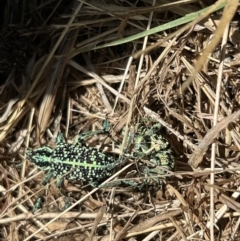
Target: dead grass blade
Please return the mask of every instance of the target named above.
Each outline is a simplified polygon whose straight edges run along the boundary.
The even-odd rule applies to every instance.
[[[227,1],[227,3],[225,7],[223,12],[222,17],[218,26],[211,41],[200,56],[197,61],[194,67],[197,73],[199,72],[210,54],[211,54],[219,43],[223,35],[224,31],[226,27],[231,21],[237,9],[239,1],[238,0],[234,0],[232,1]],[[183,93],[195,77],[195,75],[190,77],[189,78],[182,86],[181,91]],[[226,1],[222,0],[218,0],[216,4],[221,4]]]
[[[217,136],[220,132],[220,131],[224,129],[232,122],[236,121],[238,118],[240,114],[240,111],[238,111],[222,119],[218,124],[208,131],[208,132],[205,136],[201,141],[198,146],[196,150],[194,151],[189,160],[189,163],[192,167],[197,168],[198,166],[202,161],[204,154]]]

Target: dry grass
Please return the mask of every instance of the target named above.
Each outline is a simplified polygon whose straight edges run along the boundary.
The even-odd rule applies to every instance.
[[[0,100],[1,143],[0,218],[0,240],[50,240],[56,238],[64,240],[240,240],[239,225],[239,187],[240,181],[239,170],[239,105],[239,22],[233,18],[238,4],[238,0],[214,1],[168,1],[164,0],[114,1],[101,0],[43,1],[42,4],[27,0],[11,6],[11,1],[5,4],[4,23],[0,36],[0,54],[1,58],[0,75],[2,80]],[[44,174],[25,158],[25,149],[43,145],[54,145],[59,132],[63,132],[68,141],[73,140],[78,133],[88,130],[100,129],[106,113],[112,126],[111,135],[124,144],[127,137],[122,135],[122,129],[136,123],[143,117],[149,116],[161,122],[165,129],[176,159],[176,171],[166,177],[166,184],[156,190],[148,189],[140,191],[121,186],[111,189],[94,189],[78,182],[72,183],[65,181],[62,191],[71,197],[71,206],[63,212],[60,208],[65,202],[55,185],[55,180],[45,187],[40,187]],[[112,179],[119,174],[124,178],[126,174],[136,169],[136,165],[130,160]],[[41,209],[32,214],[33,204],[40,195],[44,200]],[[120,151],[107,139],[108,151],[118,155]],[[94,138],[88,141],[88,145],[101,146],[103,139]]]

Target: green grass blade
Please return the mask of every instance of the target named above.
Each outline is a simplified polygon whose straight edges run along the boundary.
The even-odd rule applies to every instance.
[[[211,7],[208,7],[193,13],[187,15],[176,20],[170,22],[139,33],[134,35],[128,36],[128,37],[112,41],[112,42],[97,46],[89,48],[83,48],[77,49],[73,51],[71,57],[72,57],[80,53],[86,52],[112,46],[115,46],[133,41],[144,37],[153,34],[169,29],[176,27],[194,20],[201,14],[208,10]],[[226,1],[224,1],[224,2],[218,5],[213,11],[217,11],[225,7],[226,3]]]

